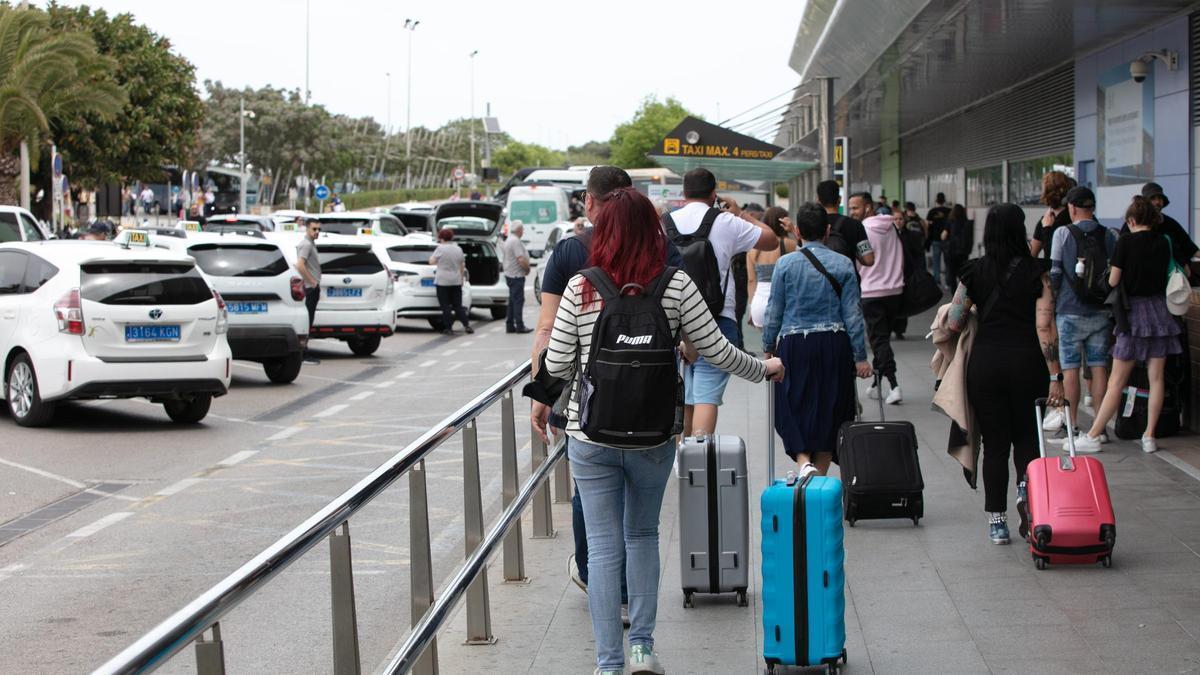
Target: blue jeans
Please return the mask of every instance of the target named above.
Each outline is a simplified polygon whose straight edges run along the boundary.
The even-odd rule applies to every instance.
[[[672,470],[676,447],[674,439],[659,446],[642,450],[623,450],[597,445],[571,437],[568,442],[568,456],[584,510],[589,551],[588,600],[597,652],[597,664],[601,670],[622,669],[624,665],[620,608],[621,558],[625,559],[631,621],[628,643],[652,648],[660,573],[659,550],[659,519],[663,495]]]
[[[579,577],[584,584],[588,585],[588,568],[589,552],[587,540],[587,532],[582,503],[577,485],[572,500],[572,515],[573,533],[575,544],[575,559]],[[621,571],[621,590],[622,604],[628,604],[628,595],[625,576],[625,567],[624,560],[622,560]]]
[[[942,271],[943,243],[939,240],[935,240],[930,243],[931,266],[931,274],[939,285],[943,284]],[[957,289],[951,289],[952,291]]]
[[[523,319],[525,277],[509,277],[505,276],[509,292],[506,319],[506,327],[510,329],[521,329],[525,327]]]

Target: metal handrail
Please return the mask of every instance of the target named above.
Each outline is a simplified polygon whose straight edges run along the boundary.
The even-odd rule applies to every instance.
[[[239,568],[169,617],[94,671],[98,675],[151,672],[191,643],[216,626],[221,618],[341,526],[395,481],[416,467],[434,450],[455,434],[461,431],[495,403],[505,400],[507,410],[511,411],[511,391],[531,373],[531,363],[526,361],[461,408],[446,417],[356,484]],[[224,672],[222,664],[215,672]]]
[[[557,441],[551,454],[532,474],[517,497],[504,511],[485,539],[443,590],[442,594],[413,628],[409,636],[396,655],[383,671],[392,675],[411,672],[470,585],[499,546],[510,529],[521,516],[536,492],[555,467],[566,455],[567,448],[564,436]]]

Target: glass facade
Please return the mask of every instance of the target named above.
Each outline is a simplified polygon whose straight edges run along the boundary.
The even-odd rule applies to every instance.
[[[928,185],[926,177],[912,179],[906,179],[904,182],[904,200],[913,202],[919,211],[926,209],[931,203],[928,193]]]
[[[1022,206],[1040,206],[1042,176],[1046,173],[1055,170],[1065,172],[1069,177],[1074,177],[1073,159],[1071,154],[1061,154],[1009,163],[1009,201]]]
[[[946,205],[952,205],[959,200],[959,190],[956,173],[951,171],[951,172],[932,174],[928,176],[928,193],[931,207],[938,193],[943,193],[946,199]]]
[[[1004,201],[1003,166],[992,166],[983,168],[966,170],[966,206],[970,208],[987,207]]]

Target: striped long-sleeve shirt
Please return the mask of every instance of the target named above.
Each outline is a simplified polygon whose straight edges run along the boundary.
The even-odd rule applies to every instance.
[[[671,279],[663,296],[662,304],[672,332],[682,332],[705,359],[718,369],[754,382],[761,382],[765,376],[765,367],[763,362],[737,349],[724,337],[696,286],[684,271],[678,270]],[[574,377],[577,355],[580,367],[586,372],[588,364],[594,326],[604,302],[598,297],[587,307],[580,307],[583,275],[574,275],[567,284],[556,317],[546,357],[547,371],[554,377],[572,381],[567,414],[567,434],[582,440],[588,440],[579,427],[578,378]]]

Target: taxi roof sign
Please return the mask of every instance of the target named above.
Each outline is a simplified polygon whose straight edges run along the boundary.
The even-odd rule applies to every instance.
[[[201,232],[201,225],[198,221],[182,220],[177,223],[178,228],[191,232]]]
[[[149,233],[144,230],[135,230],[128,230],[127,243],[132,246],[142,246],[149,247]]]

